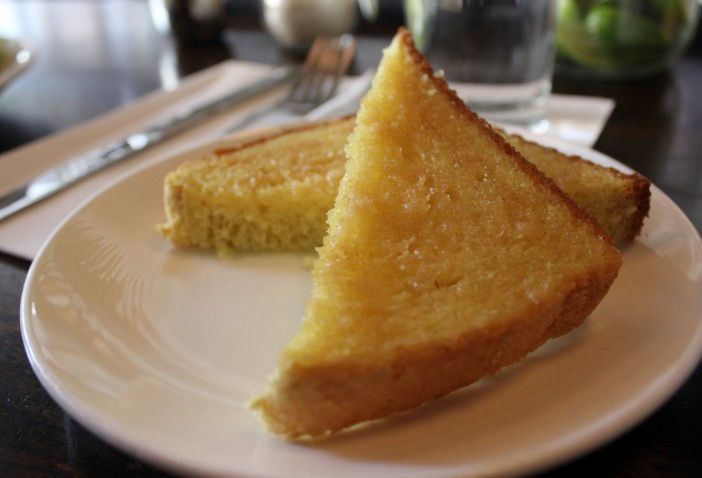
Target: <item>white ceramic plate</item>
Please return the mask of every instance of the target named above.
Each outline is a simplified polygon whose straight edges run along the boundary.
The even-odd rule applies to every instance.
[[[12,80],[26,70],[33,60],[34,56],[32,52],[17,41],[0,38],[0,91]]]
[[[431,477],[524,473],[549,467],[596,447],[639,422],[665,401],[686,380],[702,353],[701,291],[702,251],[699,235],[679,208],[654,186],[651,211],[639,240],[625,251],[623,269],[607,297],[580,329],[539,349],[518,366],[397,418],[311,446],[288,443],[268,435],[247,410],[245,402],[264,388],[265,377],[273,369],[278,351],[295,331],[312,283],[303,257],[292,255],[245,255],[222,260],[212,254],[175,250],[155,232],[154,225],[163,219],[161,186],[164,174],[181,161],[200,154],[202,148],[129,176],[92,198],[58,228],[33,262],[21,301],[22,336],[34,371],[53,398],[83,425],[116,446],[143,459],[181,472],[282,477],[356,477],[360,476]],[[593,151],[563,145],[563,149],[609,166],[624,167]]]

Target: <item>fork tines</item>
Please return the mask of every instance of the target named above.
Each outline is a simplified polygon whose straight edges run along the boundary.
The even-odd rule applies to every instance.
[[[286,103],[290,105],[296,105],[303,109],[313,107],[326,101],[334,95],[338,87],[341,76],[346,72],[355,53],[355,43],[351,35],[346,34],[338,37],[318,37],[313,43],[297,78],[293,84],[286,99]]]

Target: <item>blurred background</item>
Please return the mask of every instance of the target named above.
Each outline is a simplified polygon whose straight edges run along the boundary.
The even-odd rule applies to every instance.
[[[54,108],[55,123],[41,125],[46,132],[86,119],[104,110],[108,104],[118,105],[158,88],[173,89],[182,77],[229,58],[274,64],[299,61],[305,48],[291,48],[294,39],[310,29],[310,12],[318,12],[317,29],[347,29],[357,34],[360,46],[352,72],[358,73],[377,64],[389,37],[398,27],[428,14],[420,10],[433,2],[444,9],[461,1],[392,0],[360,1],[364,14],[355,1],[340,0],[0,0],[0,37],[20,40],[36,54],[36,60],[27,77],[0,96],[0,133],[2,148],[7,149],[26,140],[18,123],[33,121],[31,110]],[[626,81],[657,77],[654,81],[673,82],[669,67],[684,51],[699,57],[700,43],[696,0],[561,0],[556,2],[558,20],[556,81],[587,78]],[[71,104],[71,95],[100,97],[93,110],[61,108],[60,104]],[[78,73],[83,84],[80,89],[73,88]],[[264,8],[273,13],[264,19]],[[10,136],[21,135],[13,142]]]

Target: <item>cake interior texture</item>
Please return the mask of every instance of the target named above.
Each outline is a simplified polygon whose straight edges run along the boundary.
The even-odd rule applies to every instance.
[[[402,29],[386,50],[371,89],[363,101],[347,149],[348,160],[313,273],[313,289],[300,330],[283,351],[269,390],[252,404],[272,431],[290,437],[320,436],[360,422],[405,410],[464,386],[517,361],[551,337],[565,333],[580,324],[599,302],[616,276],[621,260],[609,237],[581,209],[502,140],[498,134],[463,105],[434,74],[412,44],[409,34]]]
[[[319,245],[326,230],[326,215],[334,202],[339,182],[344,170],[345,157],[343,149],[347,138],[353,128],[353,121],[337,120],[324,123],[293,128],[273,136],[247,142],[231,148],[216,151],[206,157],[184,163],[167,175],[164,184],[164,198],[167,222],[159,227],[161,233],[177,246],[214,249],[223,254],[239,251],[308,251]]]

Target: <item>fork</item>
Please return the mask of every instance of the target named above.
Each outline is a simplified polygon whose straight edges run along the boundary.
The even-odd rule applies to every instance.
[[[238,131],[252,122],[263,117],[284,114],[288,117],[299,117],[311,111],[328,100],[336,93],[341,79],[348,70],[355,53],[355,42],[352,36],[347,34],[336,37],[316,37],[296,77],[293,81],[286,96],[279,101],[256,110],[249,114],[237,120],[227,128],[226,133]]]

